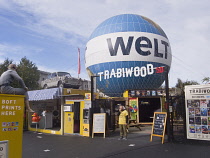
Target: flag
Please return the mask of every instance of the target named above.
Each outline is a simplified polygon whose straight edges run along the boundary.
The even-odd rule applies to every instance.
[[[78,76],[80,74],[81,70],[80,55],[80,48],[78,48]]]

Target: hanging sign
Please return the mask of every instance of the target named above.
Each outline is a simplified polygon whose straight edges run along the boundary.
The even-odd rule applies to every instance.
[[[96,113],[94,114],[93,115],[93,125],[92,138],[94,137],[94,133],[103,133],[104,135],[104,139],[105,137],[105,133],[106,127],[105,129],[106,123],[106,113]]]
[[[164,143],[164,139],[165,133],[166,123],[167,113],[165,112],[154,112],[153,124],[152,129],[151,137],[150,141],[152,141],[152,136],[154,136],[161,137],[162,139],[162,144]]]
[[[160,90],[154,90],[156,89],[152,90],[148,90],[144,89],[146,90],[130,90],[128,91],[129,97],[159,97],[164,95],[162,94],[165,94],[164,90],[158,89]]]

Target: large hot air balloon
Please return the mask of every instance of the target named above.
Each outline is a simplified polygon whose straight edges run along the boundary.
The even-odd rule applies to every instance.
[[[122,14],[110,18],[101,23],[92,33],[86,46],[86,52],[85,56],[86,62],[86,69],[89,75],[99,76],[96,79],[97,88],[106,95],[114,97],[117,96],[121,96],[125,90],[144,89],[156,89],[160,87],[164,81],[165,77],[161,67],[166,67],[170,70],[171,60],[172,60],[171,49],[168,38],[160,26],[148,18],[139,15],[131,14]]]

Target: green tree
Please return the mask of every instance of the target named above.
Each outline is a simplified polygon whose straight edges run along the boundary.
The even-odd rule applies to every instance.
[[[193,81],[182,81],[182,80],[178,78],[177,82],[178,83],[174,86],[179,89],[181,93],[181,95],[184,95],[184,89],[186,85],[198,85],[199,83],[195,81],[191,80]]]
[[[186,85],[198,85],[198,82],[194,81],[182,81],[182,80],[178,78],[177,81],[176,85],[175,86],[179,92],[172,102],[176,104],[175,110],[174,111],[174,115],[175,119],[181,118],[183,119],[185,115],[185,106],[184,108],[185,102],[185,93],[184,89]]]
[[[7,70],[9,65],[13,63],[13,60],[9,60],[7,57],[4,62],[1,64],[0,65],[0,75]]]
[[[39,89],[39,86],[38,81],[40,77],[40,71],[39,73],[38,69],[34,63],[29,60],[25,57],[23,57],[20,62],[19,64],[16,64],[17,68],[17,72],[19,75],[24,81],[27,87],[31,90]],[[5,71],[6,71],[9,64],[13,63],[13,60],[6,59],[4,62],[5,63],[0,64],[0,74],[1,74]],[[15,82],[11,85],[14,87],[20,87],[20,85],[17,81],[13,81]]]
[[[209,82],[210,84],[210,77],[205,77],[202,79],[202,83],[208,84]]]
[[[38,69],[34,63],[26,58],[25,56],[24,59],[23,57],[17,67],[17,71],[20,76],[21,76],[29,90],[34,90],[39,88],[38,79],[39,81],[40,75],[40,71],[39,73]]]

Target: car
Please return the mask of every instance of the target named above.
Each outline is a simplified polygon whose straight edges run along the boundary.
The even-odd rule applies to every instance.
[[[79,87],[80,87],[82,83],[81,78],[76,78],[71,76],[70,73],[66,72],[53,72],[55,73],[50,73],[48,76],[48,78],[42,81],[41,82],[41,87],[45,89],[49,88],[58,87],[70,88],[79,89]]]

